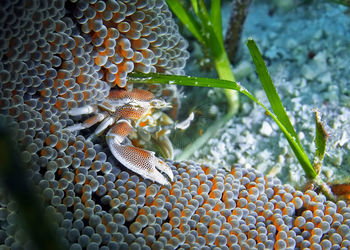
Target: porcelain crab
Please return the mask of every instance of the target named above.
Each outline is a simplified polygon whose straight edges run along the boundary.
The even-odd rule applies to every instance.
[[[111,127],[106,134],[106,142],[115,158],[126,167],[134,172],[139,174],[143,177],[164,185],[170,183],[158,170],[165,173],[172,181],[174,177],[170,167],[162,160],[155,156],[154,152],[133,146],[130,140],[127,138],[130,133],[135,130],[131,123],[141,121],[150,123],[152,119],[151,114],[154,109],[161,109],[171,106],[161,99],[155,99],[153,94],[147,90],[137,89],[130,91],[122,89],[111,90],[104,102],[94,105],[88,105],[72,109],[68,112],[70,116],[76,116],[86,114],[95,114],[83,122],[64,128],[72,132],[88,128],[100,122],[94,133],[88,139],[101,135],[107,128]]]

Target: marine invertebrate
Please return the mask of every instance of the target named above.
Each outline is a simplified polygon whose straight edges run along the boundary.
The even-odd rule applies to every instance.
[[[326,200],[325,196],[319,195],[313,191],[301,192],[288,185],[282,185],[278,179],[266,176],[252,169],[245,169],[239,166],[233,166],[230,172],[223,169],[215,169],[207,165],[190,162],[173,162],[171,166],[174,173],[174,183],[170,186],[147,185],[138,179],[135,183],[135,176],[122,171],[118,174],[119,196],[114,199],[110,211],[115,212],[114,218],[116,223],[121,223],[114,239],[120,242],[120,246],[132,246],[173,249],[179,247],[186,249],[193,247],[208,249],[215,246],[224,249],[261,249],[310,248],[349,247],[350,227],[349,223],[350,207],[343,200],[336,203]]]
[[[11,140],[19,147],[30,181],[35,185],[46,207],[45,214],[51,215],[54,229],[63,249],[109,249],[126,247],[161,248],[165,246],[173,249],[180,244],[185,248],[192,246],[207,249],[216,246],[226,250],[225,243],[233,248],[273,246],[320,247],[349,247],[349,207],[343,202],[333,203],[311,191],[304,194],[288,186],[282,186],[278,180],[263,176],[256,171],[243,169],[237,166],[230,171],[218,170],[192,162],[167,162],[173,172],[175,182],[166,186],[156,185],[119,165],[104,143],[90,141],[82,134],[77,135],[62,129],[75,123],[67,112],[80,107],[102,103],[110,91],[110,84],[103,79],[105,71],[95,65],[92,57],[94,48],[89,37],[82,34],[64,1],[32,1],[29,5],[27,1],[6,2],[0,10],[1,40],[5,41],[0,48],[0,117],[15,134]],[[33,249],[35,245],[18,222],[18,214],[22,212],[20,205],[0,189],[0,244],[6,248],[20,248]],[[121,1],[129,9],[133,9],[134,1]],[[166,90],[154,89],[155,96]],[[157,1],[138,1],[153,4]]]
[[[167,103],[159,99],[155,99],[151,92],[139,89],[135,89],[131,91],[121,90],[111,90],[107,98],[101,104],[95,105],[89,105],[78,108],[72,109],[68,112],[72,116],[76,115],[89,114],[93,113],[96,114],[85,121],[86,122],[76,124],[64,129],[71,131],[75,131],[91,127],[100,121],[101,123],[90,137],[97,136],[104,132],[108,127],[112,126],[106,134],[106,141],[112,153],[124,166],[146,178],[150,179],[164,185],[168,183],[166,179],[156,168],[167,174],[172,181],[173,175],[169,167],[160,159],[155,156],[153,152],[138,148],[133,146],[127,137],[132,131],[132,126],[129,121],[124,119],[133,119],[137,125],[141,123],[143,127],[152,125],[153,120],[150,116],[153,109],[158,109],[168,107]]]
[[[84,193],[86,189],[92,188],[94,194],[104,195],[107,189],[99,185],[102,180],[110,188],[115,186],[112,165],[107,159],[110,153],[105,144],[92,143],[83,137],[62,129],[75,123],[67,112],[87,105],[96,105],[102,102],[108,95],[112,86],[119,88],[111,79],[111,72],[124,77],[130,68],[175,73],[181,73],[188,54],[185,50],[187,43],[179,34],[169,11],[162,1],[98,1],[91,4],[85,1],[74,3],[59,0],[46,2],[34,0],[30,2],[22,1],[5,1],[1,9],[0,34],[2,43],[0,47],[0,108],[1,120],[14,132],[13,143],[18,146],[30,179],[41,191],[45,198],[48,213],[57,217],[57,226],[62,234],[61,221],[71,217],[72,213],[67,211],[83,200],[84,206],[92,203],[91,196]],[[16,202],[1,195],[1,215],[0,244],[10,247],[29,246],[34,244],[22,237],[25,233],[18,225],[16,215],[21,209],[16,206]],[[99,27],[104,30],[108,26],[108,37],[103,45],[97,43],[102,32],[82,32],[82,25],[88,18],[85,14],[85,10],[90,13],[92,8],[96,8],[94,21],[103,23]],[[147,89],[156,97],[161,96],[175,108],[179,105],[175,87],[161,88],[152,86]],[[102,65],[95,59],[111,39],[118,42],[112,68],[109,61]],[[132,27],[142,28],[141,41],[145,42],[142,48],[136,48],[137,39],[129,39],[125,30],[112,29],[112,25],[118,28],[121,22]],[[119,18],[108,21],[100,19],[101,15],[108,15],[110,3],[115,7],[113,16]],[[142,147],[149,141],[149,133],[135,139]],[[135,54],[135,62],[125,56],[123,48],[127,50],[127,56]],[[84,192],[80,191],[84,182],[90,183],[84,187]],[[70,245],[68,240],[64,240],[63,247]],[[100,6],[106,6],[105,11],[101,12]],[[128,90],[132,91],[132,86],[128,85]],[[158,140],[160,134],[153,137]],[[10,214],[12,219],[7,221]],[[129,48],[124,47],[129,44]]]
[[[188,54],[185,49],[188,43],[179,35],[177,27],[171,17],[171,13],[164,1],[156,1],[98,1],[94,3],[89,3],[86,1],[79,1],[73,13],[74,16],[81,25],[82,32],[89,35],[92,43],[94,47],[92,56],[97,66],[101,68],[101,72],[104,79],[112,86],[116,85],[123,88],[127,87],[126,73],[133,71],[133,70],[146,73],[151,72],[160,72],[172,74],[182,74]]]
[[[163,1],[112,1],[91,3],[80,1],[73,12],[74,16],[81,25],[82,32],[90,37],[93,45],[92,55],[96,68],[101,75],[101,79],[107,82],[110,87],[124,88],[131,92],[124,95],[130,103],[124,104],[116,100],[112,101],[114,93],[127,93],[115,90],[110,92],[105,102],[97,106],[87,106],[69,111],[71,115],[80,115],[86,113],[96,112],[98,106],[106,112],[94,116],[95,122],[104,120],[101,126],[106,126],[107,121],[110,125],[119,118],[110,118],[118,116],[125,118],[139,119],[148,114],[154,108],[162,108],[161,102],[156,99],[150,100],[151,93],[142,92],[149,99],[129,99],[141,91],[132,91],[132,85],[127,83],[126,78],[127,74],[133,70],[143,72],[160,72],[176,74],[181,73],[188,55],[185,49],[187,45],[184,39],[178,34],[177,27],[171,18],[171,14]],[[121,146],[122,142],[109,132],[107,136],[107,142],[115,156],[127,167],[139,171],[142,176],[153,179],[163,184],[167,183],[166,179],[154,169],[154,165],[171,175],[165,163],[156,157],[150,152],[127,145]],[[167,157],[172,157],[172,147],[163,127],[156,130],[153,129],[151,137],[159,144]],[[179,104],[176,88],[171,87],[169,92],[171,96],[166,97],[176,108]],[[70,126],[68,130],[77,130],[84,127]],[[155,120],[153,123],[161,127],[162,123]],[[126,126],[121,121],[117,126]],[[148,167],[142,164],[147,161]],[[133,124],[138,126],[140,122]],[[142,127],[146,127],[144,121]],[[151,134],[148,129],[146,133]],[[85,109],[89,107],[91,111]],[[111,114],[108,118],[107,113]],[[101,130],[100,126],[97,130]]]

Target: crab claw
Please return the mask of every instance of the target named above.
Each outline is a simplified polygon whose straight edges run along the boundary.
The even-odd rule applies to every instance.
[[[162,154],[162,156],[168,159],[173,159],[173,152],[174,152],[172,144],[168,137],[166,133],[168,131],[158,131],[160,132],[156,132],[154,139],[155,142],[159,148]]]
[[[155,167],[159,170],[164,173],[169,177],[171,181],[173,181],[174,177],[172,170],[170,168],[165,162],[158,158],[154,156]],[[152,153],[154,154],[153,151]]]
[[[109,147],[112,153],[116,159],[126,167],[132,171],[138,174],[147,179],[149,179],[163,185],[170,184],[167,180],[156,168],[168,175],[171,180],[173,180],[173,174],[169,166],[164,162],[155,156],[155,153],[153,152],[138,148],[131,145],[122,145],[122,143],[126,137],[132,130],[132,128],[129,122],[125,120],[120,120],[114,127],[110,129],[106,136],[106,140]]]

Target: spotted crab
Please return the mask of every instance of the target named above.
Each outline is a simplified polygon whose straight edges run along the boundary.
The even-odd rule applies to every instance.
[[[155,156],[155,153],[138,147],[135,147],[127,137],[131,132],[136,131],[131,122],[147,121],[152,120],[151,114],[154,109],[162,109],[170,106],[168,103],[160,99],[155,99],[153,94],[147,90],[137,89],[130,91],[122,89],[116,89],[110,91],[109,95],[102,103],[94,105],[88,105],[72,109],[68,111],[70,116],[76,116],[86,114],[95,114],[83,122],[64,128],[72,132],[88,128],[100,122],[93,134],[87,139],[91,139],[102,134],[107,128],[111,127],[106,134],[106,141],[109,148],[115,158],[126,167],[134,172],[139,174],[143,177],[164,185],[170,183],[158,170],[165,173],[172,182],[174,177],[169,166],[162,160]]]

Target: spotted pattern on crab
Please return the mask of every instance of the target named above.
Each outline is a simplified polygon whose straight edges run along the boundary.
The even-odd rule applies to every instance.
[[[139,174],[145,178],[150,179],[159,183],[165,185],[169,183],[166,179],[157,169],[158,169],[168,175],[172,182],[173,180],[173,174],[169,166],[164,162],[160,159],[156,157],[154,152],[135,147],[131,145],[122,145],[120,142],[121,134],[127,134],[123,131],[119,134],[114,134],[115,131],[120,129],[111,129],[107,134],[107,143],[112,153],[124,166],[133,171]],[[124,130],[130,131],[131,131],[131,125],[125,120],[119,120],[116,126],[129,127]]]
[[[78,108],[72,109],[68,112],[71,116],[75,116],[85,114],[95,114],[83,122],[64,128],[72,132],[88,128],[100,122],[94,133],[88,138],[91,139],[95,136],[99,136],[109,127],[111,127],[106,135],[107,144],[114,157],[126,167],[146,178],[164,185],[170,183],[158,170],[165,173],[173,181],[173,174],[168,165],[156,156],[154,152],[133,146],[129,139],[127,138],[130,133],[135,130],[129,121],[136,121],[141,119],[145,122],[148,115],[152,114],[152,109],[159,109],[168,107],[167,103],[159,99],[155,99],[152,93],[148,91],[140,89],[134,89],[130,91],[119,89],[117,90],[112,90],[103,103],[96,105],[89,105]],[[172,148],[170,144],[167,148]]]

